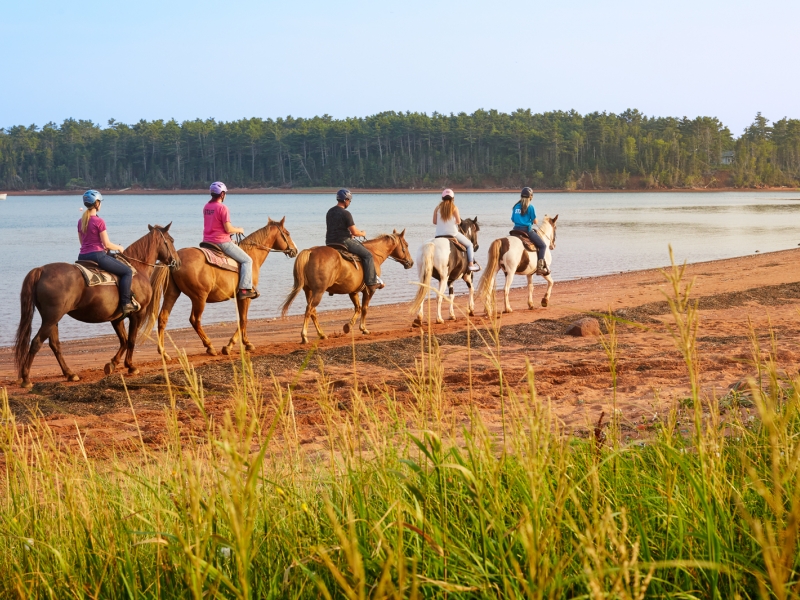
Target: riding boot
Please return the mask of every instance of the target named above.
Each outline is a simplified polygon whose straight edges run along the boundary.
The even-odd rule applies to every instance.
[[[543,258],[537,261],[537,267],[536,274],[538,275],[545,276],[550,274],[550,271],[546,264],[546,262]]]

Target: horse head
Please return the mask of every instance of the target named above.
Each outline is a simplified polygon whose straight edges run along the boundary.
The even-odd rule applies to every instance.
[[[392,236],[395,238],[396,242],[395,246],[390,255],[394,259],[402,264],[406,269],[410,269],[414,264],[413,258],[411,256],[408,244],[404,237],[405,229],[398,233],[394,228]]]
[[[157,249],[156,259],[172,268],[176,269],[180,267],[180,258],[174,246],[174,238],[168,233],[171,226],[171,221],[167,226],[163,227],[158,225],[152,226],[148,224],[148,228],[155,241]]]
[[[293,241],[289,232],[284,226],[285,220],[285,216],[279,221],[274,221],[268,218],[268,227],[274,227],[278,231],[274,242],[272,248],[277,251],[283,252],[287,257],[292,258],[296,257],[298,253],[298,249]]]
[[[463,219],[459,225],[459,230],[472,242],[474,251],[479,250],[478,237],[478,232],[480,228],[477,215],[474,219]]]
[[[545,216],[545,224],[549,224],[552,228],[552,231],[549,235],[550,241],[549,248],[551,251],[555,249],[556,243],[556,222],[558,218],[558,215],[552,218],[546,215]]]

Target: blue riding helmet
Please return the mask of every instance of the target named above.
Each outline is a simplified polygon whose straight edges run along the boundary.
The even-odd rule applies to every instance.
[[[343,202],[347,200],[352,200],[352,193],[347,189],[343,188],[338,191],[336,195],[337,202]]]
[[[103,198],[102,194],[96,190],[87,190],[83,195],[83,201],[84,205],[88,208],[93,208],[95,203],[98,201],[102,202]]]

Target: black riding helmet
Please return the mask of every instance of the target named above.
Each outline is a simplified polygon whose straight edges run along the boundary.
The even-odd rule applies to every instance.
[[[336,196],[337,202],[343,202],[347,200],[352,200],[352,194],[349,189],[342,188],[337,192]]]
[[[524,187],[521,191],[521,197],[532,197],[533,193],[533,192],[532,188],[528,187]]]

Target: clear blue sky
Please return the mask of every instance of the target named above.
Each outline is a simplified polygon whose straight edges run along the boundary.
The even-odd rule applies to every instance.
[[[84,0],[4,0],[0,15],[4,59],[0,95],[0,127],[80,118],[106,124],[110,117],[127,123],[158,118],[231,120],[246,117],[364,116],[385,110],[451,113],[482,108],[617,112],[634,107],[652,116],[718,116],[737,136],[759,110],[769,118],[800,117],[800,78],[798,74],[800,6],[799,0],[541,1],[505,0],[408,0],[402,3],[352,0],[286,0],[281,2],[244,0],[143,0],[135,2]]]

